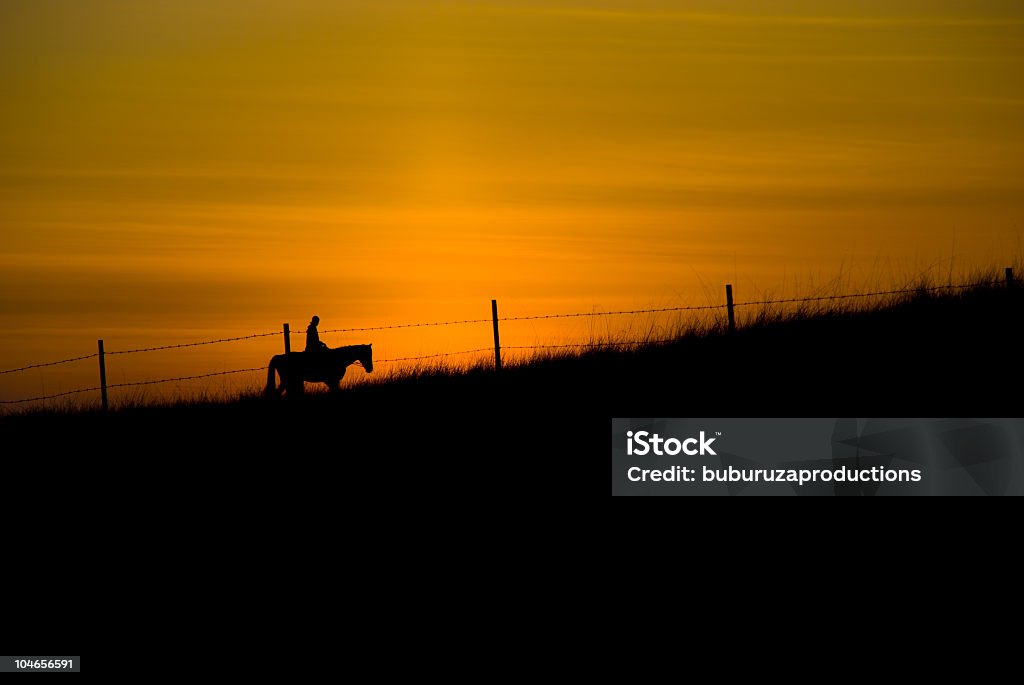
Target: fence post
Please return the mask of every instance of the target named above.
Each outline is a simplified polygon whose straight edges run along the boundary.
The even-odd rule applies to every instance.
[[[106,376],[105,362],[104,341],[100,338],[98,341],[98,351],[100,378],[101,398],[102,412],[108,412],[108,400]]]
[[[1013,267],[1005,267],[1005,279],[1007,288],[1011,288],[1014,284],[1013,275]]]
[[[731,335],[735,333],[735,324],[734,307],[732,285],[730,284],[726,284],[726,293],[728,316],[728,331]]]
[[[495,299],[492,299],[492,318],[494,339],[495,361],[495,368],[496,372],[501,372],[501,360],[500,351],[499,332],[498,319],[497,304]]]
[[[283,328],[285,356],[285,374],[282,378],[282,384],[286,385],[292,382],[290,371],[290,354],[291,350],[290,339],[290,327],[288,323],[284,323]]]

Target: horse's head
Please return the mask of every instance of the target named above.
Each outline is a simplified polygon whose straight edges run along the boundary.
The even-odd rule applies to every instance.
[[[372,345],[370,344],[360,346],[360,349],[358,358],[367,373],[373,372],[372,349]]]

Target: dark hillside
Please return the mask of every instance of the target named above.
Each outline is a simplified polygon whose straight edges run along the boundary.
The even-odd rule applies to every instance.
[[[0,419],[6,439],[37,454],[72,457],[99,445],[104,453],[116,456],[159,454],[180,459],[252,459],[279,462],[307,458],[345,458],[357,453],[385,455],[437,452],[482,457],[502,453],[513,456],[537,449],[540,435],[564,441],[571,433],[581,440],[603,439],[611,416],[1011,416],[1020,414],[1021,341],[1024,330],[1024,288],[999,284],[952,291],[922,290],[865,306],[848,300],[817,302],[796,310],[762,310],[730,337],[720,325],[681,333],[675,342],[642,346],[614,346],[560,352],[509,365],[498,375],[488,368],[456,369],[433,367],[356,385],[336,396],[313,393],[295,401],[248,396],[231,403],[200,403],[119,409],[106,416],[90,411],[61,413],[33,412]]]

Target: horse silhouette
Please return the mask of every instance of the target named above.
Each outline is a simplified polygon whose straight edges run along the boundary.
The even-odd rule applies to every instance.
[[[331,391],[340,391],[340,382],[346,372],[347,366],[359,361],[368,374],[373,371],[372,354],[372,344],[347,346],[312,352],[292,352],[287,355],[281,354],[272,357],[268,366],[268,374],[266,390],[267,395],[279,395],[284,392],[291,396],[301,395],[304,391],[304,382],[325,382]],[[275,371],[280,377],[280,386],[276,386]]]

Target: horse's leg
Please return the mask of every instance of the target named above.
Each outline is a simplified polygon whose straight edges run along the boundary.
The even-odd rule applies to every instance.
[[[276,366],[275,362],[272,358],[268,366],[267,383],[265,389],[265,395],[268,397],[276,396],[277,392],[276,383]]]
[[[329,389],[332,394],[340,392],[340,377],[332,377],[327,380],[326,383]]]

